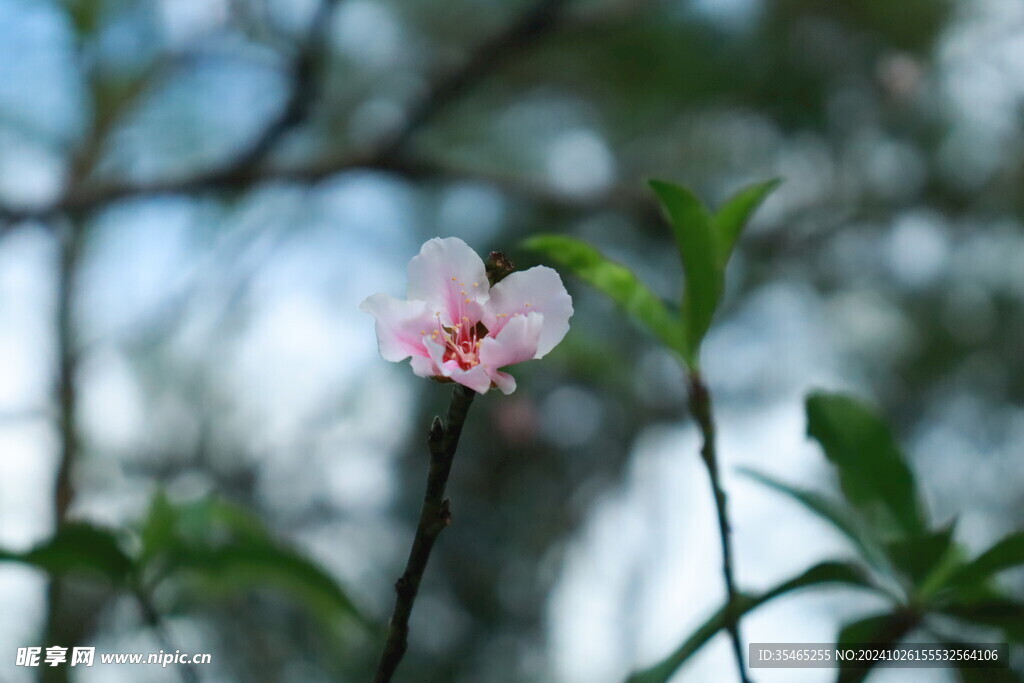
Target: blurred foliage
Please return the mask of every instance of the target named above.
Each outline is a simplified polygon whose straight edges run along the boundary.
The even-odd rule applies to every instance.
[[[265,0],[145,3],[132,0],[1,1],[0,9],[30,8],[32,19],[12,29],[7,70],[0,111],[5,182],[0,189],[0,254],[19,260],[48,217],[7,222],[6,211],[34,204],[9,186],[37,176],[32,158],[53,156],[64,191],[166,181],[170,189],[73,208],[69,218],[87,234],[84,268],[118,266],[114,303],[89,301],[89,276],[75,298],[78,339],[72,341],[82,394],[122,369],[138,389],[129,402],[146,417],[143,436],[113,449],[95,423],[119,408],[80,409],[82,510],[110,498],[125,501],[126,530],[71,523],[48,542],[4,558],[118,587],[130,576],[154,583],[153,602],[171,621],[213,634],[218,673],[235,680],[363,680],[372,668],[377,644],[358,623],[383,620],[423,490],[422,431],[443,407],[430,386],[403,403],[370,380],[288,365],[317,349],[262,361],[289,379],[268,389],[238,382],[260,333],[274,326],[307,333],[309,318],[273,318],[286,301],[332,310],[368,277],[365,262],[459,230],[482,252],[533,238],[520,266],[538,258],[561,264],[602,293],[571,285],[577,313],[571,335],[539,368],[523,367],[514,397],[479,402],[452,477],[454,524],[435,553],[416,614],[406,674],[416,681],[534,681],[554,678],[550,602],[572,547],[607,497],[626,483],[634,451],[653,428],[679,424],[685,405],[682,375],[646,332],[685,359],[715,316],[705,366],[738,370],[712,389],[724,407],[754,409],[803,394],[786,379],[805,318],[759,319],[779,312],[780,293],[793,297],[842,365],[820,371],[875,397],[892,430],[856,402],[821,396],[813,428],[839,478],[840,497],[759,476],[830,522],[852,543],[857,562],[829,562],[743,601],[744,611],[803,586],[870,584],[890,594],[892,610],[865,616],[857,630],[888,626],[912,596],[934,614],[1014,632],[1015,592],[998,590],[996,574],[1020,564],[1022,540],[1014,533],[970,559],[949,522],[959,510],[974,515],[972,530],[1020,520],[1019,407],[1024,398],[1021,285],[1021,126],[1012,59],[994,49],[1020,29],[978,20],[1001,3],[945,0],[768,0],[748,3],[599,1],[573,2],[546,34],[482,65],[394,158],[423,162],[305,174],[325,161],[370,148],[415,109],[422,96],[533,3],[367,0],[338,2],[312,60],[317,99],[259,166],[266,179],[174,189],[180,180],[231,164],[285,106],[313,4]],[[641,187],[650,176],[681,181],[714,206],[715,257],[679,270],[679,252]],[[92,320],[135,295],[151,265],[130,248],[135,234],[155,252],[174,251],[160,236],[188,234],[189,266],[160,271],[161,295],[140,318],[112,331]],[[88,637],[129,638],[138,628],[106,594],[70,614],[87,626]],[[328,385],[307,414],[291,405],[307,396],[283,396],[272,415],[253,409],[254,398],[302,383],[308,374]],[[388,482],[335,482],[331,465],[368,452],[387,463]],[[665,677],[722,628],[720,611],[658,668]],[[679,292],[696,292],[693,270],[731,260],[727,278],[708,271],[684,338]],[[776,175],[788,180],[752,215],[772,185],[737,187]],[[369,198],[356,209],[336,198],[360,183]],[[125,494],[155,486],[177,493],[150,500]],[[33,345],[44,350],[42,327],[25,327]],[[887,480],[861,462],[873,450]],[[750,230],[735,250],[726,246],[750,219]],[[565,428],[579,414],[590,418],[587,430]],[[640,323],[625,326],[608,298]],[[355,613],[337,577],[359,597]],[[386,439],[366,427],[388,419]],[[317,296],[287,289],[301,279]],[[61,91],[32,97],[33,84]],[[615,612],[627,642],[630,622]],[[282,431],[282,414],[299,415]]]
[[[758,596],[743,596],[739,608],[744,613],[791,591],[824,584],[841,584],[871,591],[891,602],[887,610],[844,625],[834,642],[843,645],[870,644],[879,648],[893,645],[916,634],[941,643],[957,643],[958,635],[978,626],[996,631],[996,642],[1024,643],[1021,621],[1024,605],[993,582],[1000,572],[1024,566],[1024,543],[1019,530],[998,542],[971,561],[953,539],[954,525],[930,522],[915,490],[916,482],[904,455],[893,442],[886,424],[865,404],[846,395],[817,393],[807,398],[808,435],[818,441],[839,479],[843,500],[834,500],[822,494],[795,488],[753,471],[747,473],[756,480],[787,495],[829,523],[851,541],[858,557],[853,563],[836,560],[816,565],[804,574]],[[629,679],[637,683],[656,683],[670,680],[692,655],[724,626],[724,606],[663,661]],[[863,680],[871,668],[842,669],[837,673],[840,681]],[[955,626],[934,619],[945,616],[961,621],[958,631]],[[1008,680],[1019,680],[1011,670],[997,675]],[[963,670],[964,681],[979,673]],[[890,489],[882,482],[890,477]]]

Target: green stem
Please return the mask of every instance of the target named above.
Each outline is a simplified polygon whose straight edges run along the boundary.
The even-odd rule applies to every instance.
[[[445,425],[436,416],[429,431],[427,441],[430,454],[430,463],[425,494],[419,521],[405,571],[395,584],[396,602],[388,627],[385,644],[375,677],[375,683],[387,683],[391,680],[407,648],[409,620],[424,572],[436,539],[451,522],[449,502],[445,497],[445,490],[454,457],[465,420],[475,395],[474,391],[457,384],[453,391]]]
[[[727,510],[726,495],[720,479],[716,443],[716,432],[711,395],[699,372],[692,369],[689,374],[690,408],[702,434],[703,440],[701,455],[707,470],[715,502],[722,549],[723,565],[723,572],[727,595],[725,618],[725,626],[729,635],[742,683],[750,683],[744,661],[743,642],[740,633],[738,608],[741,597],[735,585],[730,523]]]

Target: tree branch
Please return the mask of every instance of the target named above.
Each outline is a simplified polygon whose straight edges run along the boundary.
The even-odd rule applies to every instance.
[[[405,570],[395,585],[397,597],[393,613],[389,623],[385,644],[374,681],[378,683],[389,683],[406,650],[409,628],[408,623],[423,575],[435,541],[439,535],[451,522],[449,502],[445,497],[445,488],[466,417],[476,392],[458,384],[453,390],[445,424],[436,416],[428,434],[427,442],[430,453],[430,463],[425,494],[418,525]]]
[[[55,533],[66,523],[68,511],[75,496],[71,474],[79,452],[79,444],[76,420],[77,400],[76,376],[78,367],[73,320],[73,297],[81,249],[81,234],[78,226],[69,221],[62,223],[60,251],[57,279],[57,332],[58,362],[56,395],[60,441],[60,452],[53,494],[53,509]],[[45,633],[46,645],[72,645],[78,641],[74,626],[68,624],[63,613],[66,606],[66,581],[59,577],[51,577],[48,589]],[[60,682],[68,680],[65,667],[46,667],[45,681]]]
[[[293,66],[294,86],[288,103],[257,139],[235,159],[220,168],[187,177],[147,183],[119,183],[89,187],[75,182],[61,199],[52,206],[26,210],[0,208],[0,218],[10,222],[45,218],[68,211],[87,211],[111,202],[132,197],[159,194],[186,194],[203,191],[241,190],[263,180],[314,182],[343,171],[357,169],[377,170],[418,177],[430,169],[437,171],[437,164],[398,158],[398,154],[411,137],[454,101],[470,90],[510,56],[535,42],[556,26],[567,0],[541,0],[528,8],[499,33],[482,43],[462,65],[439,76],[420,101],[414,105],[402,125],[364,153],[322,160],[297,168],[269,169],[258,167],[260,162],[286,133],[306,119],[314,96],[313,79],[315,55],[322,46],[326,21],[337,0],[323,0],[312,26],[306,48],[300,52]]]
[[[140,609],[145,622],[153,632],[161,646],[167,652],[178,651],[164,621],[154,605],[148,594],[142,586],[136,585],[133,590],[133,594]],[[192,664],[182,664],[176,667],[183,683],[200,683],[201,679],[198,672]]]
[[[516,18],[503,30],[479,45],[462,65],[438,78],[420,101],[408,114],[403,125],[380,144],[375,157],[381,159],[390,159],[407,143],[409,139],[440,112],[475,86],[487,75],[521,49],[535,42],[556,26],[568,0],[539,0]]]
[[[288,100],[278,114],[268,122],[261,134],[231,162],[209,175],[215,181],[218,177],[230,180],[233,176],[244,175],[250,167],[258,165],[267,157],[282,138],[306,121],[319,94],[316,82],[318,56],[324,50],[331,16],[339,0],[321,0],[312,18],[305,38],[292,62],[290,70],[291,90]]]
[[[722,550],[724,579],[727,593],[727,603],[725,617],[725,623],[730,639],[740,678],[743,683],[750,683],[744,660],[744,649],[739,627],[739,614],[737,610],[741,597],[735,586],[731,537],[731,527],[727,511],[725,491],[721,483],[717,458],[716,433],[711,395],[699,372],[692,370],[689,374],[690,403],[691,411],[702,433],[703,443],[701,451],[702,459],[707,469],[716,507]]]

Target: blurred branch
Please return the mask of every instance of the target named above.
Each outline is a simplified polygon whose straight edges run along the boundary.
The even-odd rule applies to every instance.
[[[408,622],[428,560],[437,537],[451,522],[449,502],[445,497],[445,489],[466,417],[476,393],[461,385],[456,385],[453,390],[445,425],[435,416],[426,441],[430,452],[430,463],[425,494],[419,521],[405,571],[395,584],[396,602],[388,627],[385,645],[375,677],[375,683],[389,683],[406,651],[409,628]]]
[[[57,276],[57,318],[56,323],[58,355],[57,382],[56,392],[60,441],[60,451],[53,496],[53,507],[55,534],[66,524],[68,512],[74,497],[74,491],[71,473],[79,453],[79,443],[76,420],[77,398],[76,378],[78,367],[78,359],[75,347],[73,300],[82,244],[81,228],[72,221],[63,221],[60,227],[60,257]],[[75,624],[64,616],[66,584],[62,578],[52,577],[49,584],[45,628],[45,641],[47,645],[71,646],[78,642]],[[46,667],[45,681],[67,681],[67,672],[65,667]]]
[[[390,159],[401,149],[416,132],[454,101],[470,90],[505,61],[520,50],[536,42],[556,26],[568,1],[564,0],[539,0],[508,24],[506,28],[479,45],[462,65],[436,79],[426,93],[407,115],[404,124],[380,144],[374,156],[380,160]]]
[[[319,96],[316,81],[318,56],[325,50],[327,34],[331,16],[340,0],[321,0],[313,16],[305,38],[292,62],[290,71],[291,91],[288,100],[278,115],[270,120],[260,135],[231,162],[213,174],[227,179],[240,174],[244,175],[247,169],[260,163],[269,155],[280,140],[307,120],[314,103]]]
[[[258,163],[287,132],[304,121],[308,114],[314,94],[312,73],[315,54],[322,45],[327,16],[337,0],[324,0],[312,24],[306,46],[297,57],[293,67],[294,86],[288,103],[248,148],[223,167],[188,177],[148,183],[115,183],[90,187],[80,182],[72,183],[63,197],[53,205],[36,209],[22,210],[0,207],[0,218],[9,221],[46,217],[69,211],[87,211],[111,202],[132,197],[159,194],[187,194],[204,191],[243,190],[260,181],[271,180],[314,182],[345,170],[370,169],[416,177],[438,169],[436,164],[398,159],[398,153],[411,137],[454,101],[471,89],[508,58],[541,38],[557,25],[569,0],[540,0],[518,16],[502,31],[482,43],[462,65],[439,76],[418,103],[414,105],[402,125],[367,152],[314,162],[303,167],[270,169],[258,167]]]
[[[145,622],[154,633],[165,652],[178,651],[166,625],[146,591],[141,586],[135,586],[134,595],[141,610]],[[183,664],[175,667],[184,683],[200,683],[200,677],[193,664]]]

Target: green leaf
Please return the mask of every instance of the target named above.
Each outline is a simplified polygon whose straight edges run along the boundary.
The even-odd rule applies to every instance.
[[[957,669],[959,680],[963,683],[1022,683],[1024,676],[1010,669],[962,667]],[[962,642],[948,641],[943,644],[949,649],[966,647],[972,644]]]
[[[1024,566],[1024,531],[1018,531],[1002,539],[972,561],[964,565],[950,577],[948,584],[959,587],[977,586],[1003,571],[1017,567]]]
[[[645,328],[656,336],[664,345],[686,357],[682,324],[678,317],[670,312],[662,301],[626,267],[608,259],[595,248],[583,241],[569,237],[557,235],[540,235],[527,240],[522,244],[525,248],[543,253],[609,297]]]
[[[1024,643],[1024,602],[1009,598],[998,599],[975,602],[966,602],[942,606],[938,611],[947,615],[975,625],[1000,630],[1008,641],[1019,643]]]
[[[70,17],[74,24],[77,31],[82,35],[91,35],[95,33],[101,17],[103,9],[103,4],[101,0],[65,0]]]
[[[720,266],[724,268],[728,262],[740,235],[754,213],[769,195],[781,184],[782,180],[778,178],[751,185],[741,190],[722,205],[715,216],[713,221],[718,240],[718,258]]]
[[[863,511],[871,522],[883,529],[892,528],[904,536],[921,536],[927,528],[913,475],[886,424],[865,404],[853,398],[838,394],[816,393],[807,397],[808,434],[821,444],[827,457],[837,468],[843,493],[849,502]]]
[[[271,587],[288,594],[306,606],[307,610],[329,621],[339,615],[351,618],[365,625],[369,624],[346,592],[333,577],[316,563],[273,536],[256,517],[242,507],[222,501],[210,499],[179,505],[172,504],[161,494],[157,494],[142,528],[143,549],[142,556],[146,568],[162,578],[197,579],[209,587],[232,592],[244,589]]]
[[[792,498],[817,515],[830,523],[853,543],[861,557],[870,565],[882,571],[887,568],[887,562],[881,547],[877,541],[851,511],[825,496],[813,491],[792,486],[759,472],[743,468],[741,472],[762,484]]]
[[[896,644],[916,625],[914,621],[896,613],[884,613],[866,617],[846,625],[842,628],[837,638],[837,649],[867,645],[878,646],[887,646]],[[847,667],[839,669],[837,680],[843,683],[854,683],[864,680],[872,670],[873,665],[868,667]]]
[[[914,586],[920,586],[931,574],[942,569],[953,548],[952,539],[955,525],[952,523],[937,531],[927,533],[922,536],[898,540],[887,545],[886,551],[894,566],[908,578]]]
[[[735,612],[737,618],[775,598],[796,590],[824,584],[840,584],[860,588],[875,589],[858,566],[847,562],[827,561],[814,566],[798,576],[779,584],[772,589],[755,596],[742,594],[737,597]],[[634,674],[628,679],[628,683],[664,683],[672,678],[682,665],[695,653],[721,630],[725,628],[727,619],[727,606],[723,605],[700,626],[672,653],[662,661],[649,668]]]
[[[719,259],[719,247],[716,232],[710,215],[699,199],[685,188],[659,180],[651,180],[649,184],[659,198],[668,215],[673,228],[684,268],[685,286],[682,301],[682,309],[687,337],[688,363],[694,368],[698,365],[700,344],[711,324],[724,288],[724,271]]]
[[[63,574],[78,573],[102,577],[116,583],[123,582],[133,568],[133,562],[122,550],[117,537],[113,531],[83,523],[70,523],[61,527],[52,538],[24,553],[14,553],[0,550],[0,560],[16,561],[31,565],[52,574]]]

